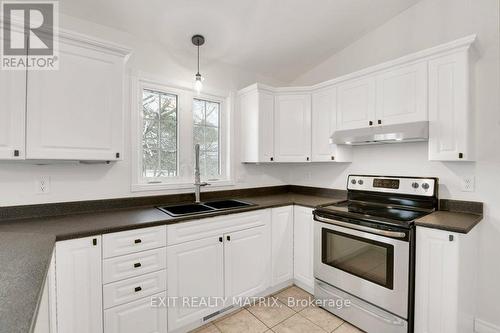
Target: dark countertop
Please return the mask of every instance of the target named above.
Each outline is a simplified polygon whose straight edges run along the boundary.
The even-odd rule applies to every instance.
[[[452,232],[462,233],[466,234],[483,219],[483,215],[469,213],[446,211],[437,211],[416,220],[415,221],[415,225],[430,228],[439,229]]]
[[[12,333],[31,332],[38,312],[38,305],[41,297],[55,242],[55,236],[47,234],[0,232],[0,333]]]

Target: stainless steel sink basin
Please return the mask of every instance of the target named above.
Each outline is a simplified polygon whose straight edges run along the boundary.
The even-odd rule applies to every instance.
[[[240,208],[253,205],[242,201],[229,199],[231,200],[222,200],[214,201],[203,203],[195,204],[197,203],[177,205],[158,207],[161,210],[171,216],[175,217],[200,214],[229,209],[236,208]]]
[[[205,205],[216,209],[218,210],[222,209],[239,208],[249,206],[253,205],[252,204],[245,202],[237,200],[230,199],[228,200],[223,200],[207,202],[206,201]]]

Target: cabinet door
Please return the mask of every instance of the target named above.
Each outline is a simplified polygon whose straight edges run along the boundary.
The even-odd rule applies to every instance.
[[[427,120],[427,62],[417,64],[403,67],[403,68],[388,71],[377,76],[376,81],[377,100],[376,111],[376,124],[388,125]]]
[[[466,51],[429,61],[429,159],[443,161],[474,160],[474,155],[472,149],[472,139],[471,114],[469,106],[469,91],[468,56]]]
[[[27,158],[32,159],[77,160],[98,160],[113,161],[121,158],[123,154],[123,57],[92,48],[61,42],[59,70],[49,71],[32,71],[28,72],[27,99]]]
[[[101,236],[90,237],[59,242],[56,243],[56,286],[57,308],[57,332],[88,333],[95,333],[102,332],[103,328],[102,319],[102,289],[101,266]]]
[[[0,108],[0,159],[23,159],[25,155],[25,111],[26,71],[21,71],[4,70],[0,72],[0,99],[1,103]]]
[[[312,137],[311,156],[313,162],[321,162],[325,161],[334,162],[346,162],[351,161],[351,147],[347,146],[339,146],[330,143],[330,138],[337,127],[336,96],[337,92],[335,87],[324,90],[315,92],[312,96],[312,124],[311,133]]]
[[[274,161],[274,95],[270,93],[264,92],[259,92],[259,162],[270,162]]]
[[[416,248],[415,325],[415,333],[452,333],[459,332],[457,325],[458,290],[459,248],[458,236],[448,232],[439,230],[417,227]],[[450,235],[452,236],[454,241],[450,241]]]
[[[305,162],[310,161],[311,141],[311,96],[308,94],[299,94],[295,95],[280,95],[275,98],[275,123],[274,148],[276,161],[281,162]]]
[[[166,292],[155,295],[105,310],[104,315],[105,320],[104,333],[167,333],[167,319],[165,303],[166,303]],[[157,304],[152,306],[155,302]]]
[[[314,288],[313,263],[313,219],[312,210],[313,209],[299,206],[294,206],[294,278],[297,285],[302,288],[312,293]]]
[[[167,288],[169,297],[188,297],[192,296],[201,297],[224,297],[224,287],[223,246],[222,237],[219,241],[219,236],[215,236],[208,238],[179,244],[173,246],[167,247]],[[201,319],[206,316],[219,310],[218,308],[211,307],[183,307],[179,302],[168,307],[168,321],[169,331],[174,330]]]
[[[293,279],[293,206],[286,206],[272,209],[271,238],[272,268],[272,286],[275,286],[281,283],[284,283]]]
[[[269,223],[265,226],[257,227],[224,235],[225,249],[224,255],[225,279],[225,297],[240,297],[255,296],[269,287],[270,287],[271,271],[271,261],[270,232]]]
[[[370,127],[369,122],[372,121],[375,125],[375,79],[372,77],[368,77],[339,85],[337,91],[337,109],[338,129],[349,129]]]

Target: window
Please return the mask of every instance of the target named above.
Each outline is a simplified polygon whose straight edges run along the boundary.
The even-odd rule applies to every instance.
[[[156,178],[177,176],[178,172],[177,161],[177,95],[165,93],[152,90],[144,89],[142,95],[142,113],[143,117],[142,136],[142,177],[147,178]]]
[[[193,101],[193,120],[194,144],[200,144],[200,172],[205,179],[218,178],[221,174],[220,151],[220,103],[195,98]]]
[[[194,180],[195,158],[195,145],[200,144],[200,172],[202,181],[208,181],[213,187],[232,185],[230,157],[230,125],[229,106],[232,105],[230,97],[221,97],[209,94],[197,95],[192,90],[179,87],[165,85],[156,81],[145,79],[138,79],[134,84],[137,90],[134,96],[134,111],[132,115],[132,129],[134,140],[132,140],[132,152],[136,154],[132,162],[132,191],[168,190],[173,189],[192,189]]]

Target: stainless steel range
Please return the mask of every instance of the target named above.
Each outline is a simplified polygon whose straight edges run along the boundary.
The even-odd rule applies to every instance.
[[[413,313],[415,237],[414,220],[433,211],[438,208],[438,182],[435,178],[350,175],[347,180],[348,200],[332,205],[320,207],[314,211],[314,257],[315,297],[322,302],[327,310],[370,333],[402,333],[413,332]]]

